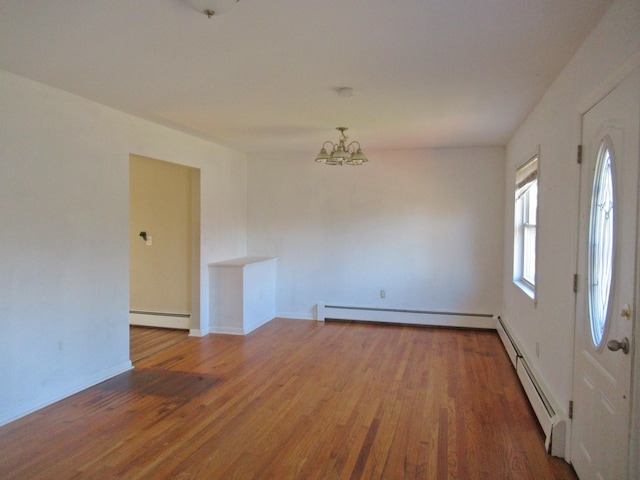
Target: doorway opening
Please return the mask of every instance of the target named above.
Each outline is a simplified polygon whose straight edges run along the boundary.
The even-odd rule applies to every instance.
[[[130,270],[130,325],[152,328],[175,329],[186,333],[193,329],[200,329],[200,170],[182,165],[132,154],[129,162],[130,210],[129,214]]]

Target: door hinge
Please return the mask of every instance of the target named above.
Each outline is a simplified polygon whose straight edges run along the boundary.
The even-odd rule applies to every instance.
[[[582,164],[582,154],[583,150],[582,145],[578,145],[577,148],[577,162],[578,164]]]
[[[573,419],[573,413],[574,403],[572,399],[570,402],[569,400],[569,411],[568,413],[569,419]]]
[[[573,277],[573,292],[576,293],[578,292],[578,274],[574,274]]]

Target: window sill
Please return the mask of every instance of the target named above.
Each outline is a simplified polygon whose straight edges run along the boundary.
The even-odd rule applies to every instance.
[[[534,288],[529,284],[525,282],[518,280],[514,280],[513,283],[532,300],[533,300],[535,306],[536,300],[536,295],[535,288]]]

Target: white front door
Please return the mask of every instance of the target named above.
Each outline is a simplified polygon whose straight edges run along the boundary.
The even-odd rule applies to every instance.
[[[581,480],[594,479],[624,480],[629,477],[631,382],[631,369],[634,346],[632,325],[635,320],[633,309],[635,282],[640,116],[640,68],[636,70],[583,116],[580,215],[576,332],[575,337],[573,399],[574,403],[571,448],[572,463]]]

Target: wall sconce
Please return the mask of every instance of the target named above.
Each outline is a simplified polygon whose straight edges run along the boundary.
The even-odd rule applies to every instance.
[[[226,12],[232,8],[239,0],[187,0],[190,5],[196,10],[205,14],[210,18],[220,15]]]
[[[145,242],[147,246],[151,246],[152,244],[152,236],[150,235],[148,235],[146,231],[141,231],[139,235]]]

